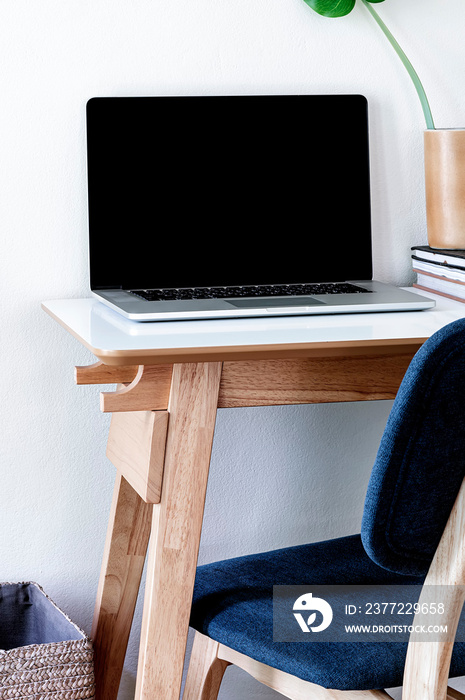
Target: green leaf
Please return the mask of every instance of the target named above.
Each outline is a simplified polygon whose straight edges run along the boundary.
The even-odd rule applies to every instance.
[[[340,17],[349,14],[355,6],[355,0],[305,0],[306,3],[316,12],[321,15],[329,17]],[[374,0],[378,2],[383,0]]]
[[[385,0],[368,0],[368,2],[375,3],[383,2]]]

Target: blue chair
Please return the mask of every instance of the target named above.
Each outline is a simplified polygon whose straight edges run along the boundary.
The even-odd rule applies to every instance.
[[[465,319],[451,323],[427,340],[412,360],[398,392],[383,435],[367,491],[360,534],[217,562],[198,567],[191,613],[191,625],[196,631],[183,700],[216,700],[226,666],[234,663],[262,682],[293,700],[312,698],[324,700],[379,700],[389,697],[384,689],[404,685],[403,697],[412,700],[443,700],[465,696],[447,687],[447,678],[465,675],[465,641],[437,641],[425,643],[417,640],[391,641],[273,641],[273,586],[379,586],[381,591],[393,585],[425,593],[425,584],[446,586],[449,596],[446,617],[450,630],[457,626],[465,595],[465,488],[462,484],[465,473]]]

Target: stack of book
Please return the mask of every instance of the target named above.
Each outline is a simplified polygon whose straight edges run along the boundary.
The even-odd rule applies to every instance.
[[[434,249],[427,246],[413,246],[412,251],[412,262],[413,270],[417,276],[417,280],[413,286],[423,290],[446,296],[455,300],[465,302],[465,250],[446,250]]]

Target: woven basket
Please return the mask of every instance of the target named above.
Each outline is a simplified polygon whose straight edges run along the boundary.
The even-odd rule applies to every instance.
[[[85,633],[70,620],[53,602],[36,583],[0,583],[0,700],[18,699],[51,700],[81,700],[94,698],[95,691],[92,643]]]

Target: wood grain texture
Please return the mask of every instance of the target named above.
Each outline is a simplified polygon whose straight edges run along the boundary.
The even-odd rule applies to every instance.
[[[167,437],[161,502],[155,506],[149,551],[135,700],[178,700],[180,691],[192,596],[201,531],[206,490],[217,408],[222,363],[174,364],[169,407],[170,418]]]
[[[448,687],[447,690],[447,700],[465,700],[465,694],[455,689]]]
[[[218,406],[223,407],[256,406],[389,399],[394,398],[407,368],[412,358],[410,352],[392,355],[370,355],[292,359],[282,360],[262,360],[224,363]]]
[[[96,689],[96,700],[116,700],[130,631],[132,622],[149,540],[153,506],[145,503],[123,477],[118,474],[116,479],[94,615],[93,625],[91,635],[94,645]]]
[[[88,366],[75,366],[75,382],[77,385],[100,384],[108,384],[129,383],[133,381],[137,373],[138,369],[138,365],[130,365],[118,367],[114,367],[104,364],[100,361]]]
[[[197,632],[194,639],[186,681],[183,694],[182,700],[216,700],[220,689],[222,679],[226,669],[230,664],[228,662],[218,658],[218,654],[219,644],[208,637]]]
[[[100,396],[100,409],[104,412],[155,411],[167,409],[171,383],[172,365],[160,365],[140,366],[135,377],[131,383],[113,392],[102,392]]]
[[[391,700],[391,696],[383,690],[345,691],[327,689],[312,683],[300,679],[290,674],[280,671],[220,644],[218,651],[219,658],[241,668],[262,683],[293,700]],[[193,697],[188,700],[201,700]],[[214,696],[207,700],[215,700]]]
[[[445,700],[448,692],[447,684],[455,633],[465,598],[465,482],[463,482],[425,580],[419,604],[428,599],[428,587],[440,586],[447,615],[442,617],[441,624],[447,625],[449,638],[445,641],[427,642],[415,641],[414,638],[409,642],[405,666],[403,700]],[[426,624],[420,613],[414,617],[413,625]]]
[[[109,459],[145,502],[150,503],[159,503],[162,483],[166,439],[169,415],[167,411],[134,411],[128,412],[114,413],[112,416],[106,454]]]

